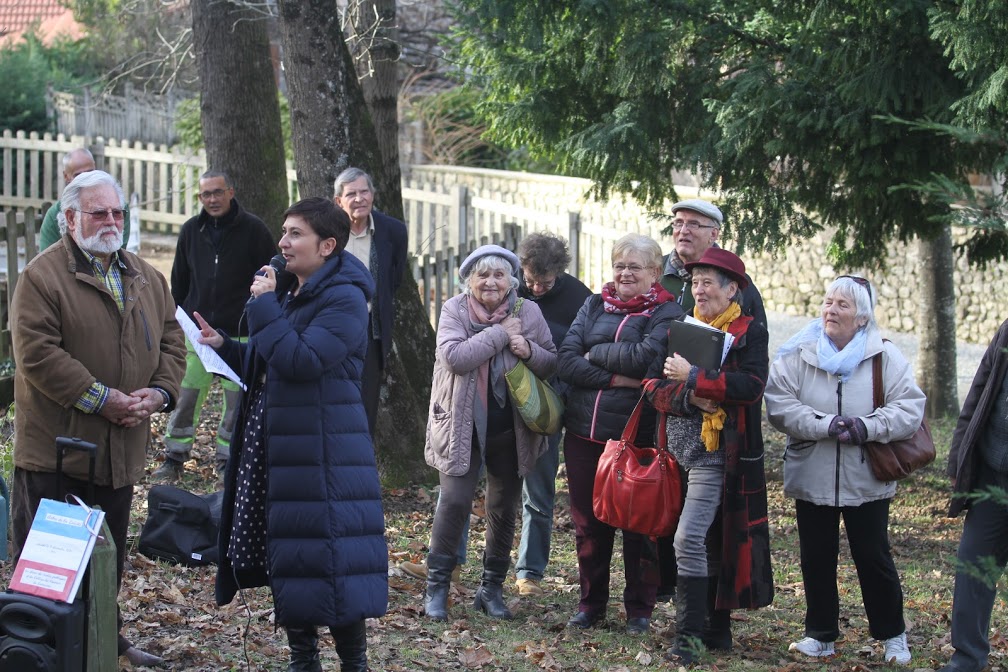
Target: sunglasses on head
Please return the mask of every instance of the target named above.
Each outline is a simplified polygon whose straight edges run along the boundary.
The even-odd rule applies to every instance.
[[[847,275],[841,275],[836,279],[841,279],[845,278],[850,279],[867,290],[870,297],[872,292],[870,282],[865,278],[859,276]]]

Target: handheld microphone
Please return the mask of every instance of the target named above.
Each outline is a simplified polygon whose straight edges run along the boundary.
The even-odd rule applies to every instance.
[[[278,254],[272,257],[268,265],[278,274],[284,271],[287,263],[286,259],[282,254]],[[263,271],[259,271],[255,274],[263,277],[267,274]]]
[[[284,256],[280,254],[278,254],[272,257],[268,265],[274,270],[277,275],[285,271],[285,269],[287,262]],[[262,270],[255,272],[255,276],[259,276],[263,277],[268,276],[266,272]],[[253,300],[255,298],[255,294],[253,292],[250,296],[249,301]]]

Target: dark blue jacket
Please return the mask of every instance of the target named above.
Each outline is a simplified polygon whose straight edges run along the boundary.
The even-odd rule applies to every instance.
[[[395,296],[401,283],[406,265],[407,245],[407,230],[404,223],[376,210],[371,210],[374,223],[374,243],[377,247],[376,254],[378,266],[375,276],[377,291],[373,305],[378,317],[381,337],[382,368],[385,368],[392,343],[393,328],[395,313]]]
[[[249,302],[246,310],[250,333],[248,345],[228,339],[218,353],[233,366],[241,366],[243,380],[251,387],[265,375],[266,410],[264,427],[267,458],[267,545],[269,576],[261,572],[234,572],[227,557],[233,517],[235,484],[242,447],[245,407],[236,427],[227,471],[219,541],[220,561],[216,586],[217,604],[229,603],[239,587],[271,585],[277,625],[341,625],[385,614],[388,599],[387,558],[380,484],[366,418],[360,397],[360,380],[367,343],[367,301],[375,286],[366,268],[349,253],[340,252],[309,278],[296,297],[285,291],[283,282],[277,294],[265,294]]]

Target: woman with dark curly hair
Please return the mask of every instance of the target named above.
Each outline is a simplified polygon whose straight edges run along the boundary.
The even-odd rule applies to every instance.
[[[581,281],[565,272],[571,260],[566,243],[558,236],[548,233],[533,233],[523,238],[517,250],[521,268],[518,295],[534,302],[538,305],[549,328],[554,344],[559,349],[580,307],[592,292]],[[522,492],[522,529],[516,568],[518,593],[524,595],[537,595],[543,592],[540,584],[549,560],[555,495],[555,480],[559,465],[559,447],[563,429],[548,437],[547,451],[540,457],[532,471],[525,476]],[[554,378],[551,382],[559,394],[565,394],[566,384]]]

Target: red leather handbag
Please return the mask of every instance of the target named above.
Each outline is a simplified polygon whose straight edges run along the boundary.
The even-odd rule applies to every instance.
[[[643,395],[635,407],[619,440],[609,440],[598,463],[593,489],[593,512],[599,520],[617,528],[650,536],[668,536],[675,531],[682,509],[682,489],[678,466],[674,457],[667,449],[643,448],[633,445],[636,439],[644,397]]]

